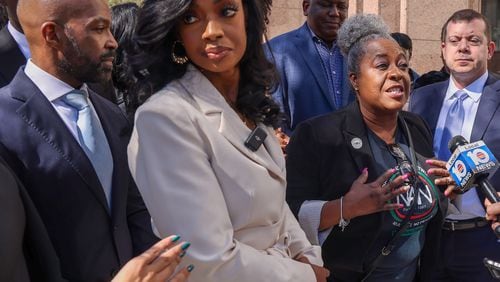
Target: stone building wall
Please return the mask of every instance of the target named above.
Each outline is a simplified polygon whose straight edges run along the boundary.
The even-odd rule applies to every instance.
[[[413,57],[410,65],[419,73],[423,73],[432,70],[437,70],[441,68],[442,62],[440,56],[440,37],[441,27],[449,16],[458,9],[471,8],[479,11],[481,6],[481,0],[364,0],[349,0],[349,15],[360,13],[373,13],[381,15],[390,27],[392,31],[406,33],[412,38],[413,44]],[[283,33],[294,29],[302,25],[305,20],[302,10],[302,0],[274,0],[269,31],[270,38]]]

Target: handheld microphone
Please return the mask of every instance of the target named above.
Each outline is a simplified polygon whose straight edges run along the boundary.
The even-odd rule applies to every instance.
[[[482,140],[470,143],[462,136],[458,135],[452,138],[448,144],[448,147],[452,155],[448,161],[446,166],[450,174],[457,184],[456,192],[460,193],[464,193],[470,189],[473,185],[477,185],[491,203],[495,203],[500,202],[500,197],[495,189],[488,180],[488,176],[493,174],[498,168],[499,164],[495,157]],[[497,237],[500,237],[500,226],[495,231]]]
[[[467,192],[472,186],[477,185],[479,186],[487,198],[492,202],[496,202],[500,201],[500,197],[497,195],[496,191],[489,182],[487,178],[497,170],[499,165],[495,157],[483,141],[480,141],[469,143],[463,136],[457,135],[450,140],[448,147],[452,155],[448,161],[446,166],[450,174],[457,184],[456,192],[461,193]]]

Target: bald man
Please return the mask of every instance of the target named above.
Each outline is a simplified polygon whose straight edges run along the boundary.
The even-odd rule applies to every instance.
[[[87,87],[87,83],[104,81],[110,79],[116,43],[110,32],[110,13],[106,0],[19,0],[17,14],[31,51],[31,59],[17,73],[10,84],[0,90],[0,120],[4,121],[0,128],[0,153],[24,185],[43,221],[60,262],[60,267],[64,278],[73,281],[110,281],[118,269],[134,255],[141,253],[158,240],[152,233],[149,215],[128,170],[126,152],[130,129],[127,119],[115,105],[99,96]]]

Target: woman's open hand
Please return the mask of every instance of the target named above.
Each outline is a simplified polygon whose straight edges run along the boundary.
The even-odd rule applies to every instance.
[[[304,256],[302,256],[295,259],[298,261],[307,264],[309,264],[312,268],[315,274],[317,282],[325,282],[328,280],[326,280],[330,273],[329,270],[323,267],[316,265],[310,263],[308,259]]]
[[[182,282],[186,281],[189,274],[193,269],[193,266],[191,265],[181,270],[174,275],[174,272],[186,250],[189,246],[189,243],[185,242],[175,245],[179,238],[179,236],[170,236],[160,241],[140,255],[130,260],[117,274],[112,281],[114,282],[151,281],[159,281]]]
[[[398,209],[404,207],[401,204],[387,203],[388,200],[392,199],[398,195],[408,191],[409,187],[400,185],[410,176],[406,174],[398,177],[392,181],[384,184],[395,171],[394,169],[388,170],[373,182],[369,183],[366,183],[368,176],[368,170],[366,167],[362,172],[362,173],[353,183],[348,193],[344,197],[344,214],[347,219],[370,214],[386,210]]]
[[[439,177],[434,181],[435,185],[446,186],[444,193],[445,196],[454,199],[457,195],[452,191],[457,187],[454,180],[446,168],[446,162],[441,160],[435,159],[429,159],[425,162],[432,167],[426,171],[428,175],[433,175]]]
[[[493,203],[493,204],[487,199],[485,199],[484,204],[485,202],[486,210],[486,219],[492,221],[492,225],[491,226],[494,231],[497,227],[500,226],[499,218],[500,214],[500,203]]]

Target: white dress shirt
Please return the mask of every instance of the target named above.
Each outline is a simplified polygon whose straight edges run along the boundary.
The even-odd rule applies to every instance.
[[[7,25],[7,28],[9,32],[17,44],[25,58],[27,59],[31,57],[29,46],[26,38],[24,34],[20,32],[12,26],[11,22],[9,21]]]
[[[471,135],[479,104],[482,92],[488,77],[488,72],[486,72],[473,82],[463,89],[468,94],[468,98],[463,101],[463,105],[465,112],[464,122],[460,133],[465,139],[470,140]],[[457,197],[454,202],[460,202],[460,211],[453,203],[449,205],[447,218],[454,220],[463,220],[478,217],[484,217],[485,213],[486,213],[474,187],[464,194]],[[448,87],[439,116],[436,127],[434,139],[434,151],[435,153],[439,152],[443,130],[445,126],[445,122],[449,109],[456,98],[453,94],[459,90],[461,90],[455,85],[454,80],[450,78]]]
[[[76,109],[66,104],[61,98],[75,88],[46,72],[34,64],[31,59],[29,59],[24,70],[26,74],[39,89],[42,93],[49,101],[79,144],[80,144],[78,136],[78,128],[77,121],[78,113]],[[94,115],[100,121],[90,99],[88,101]],[[84,83],[80,89],[88,93],[87,87]]]

